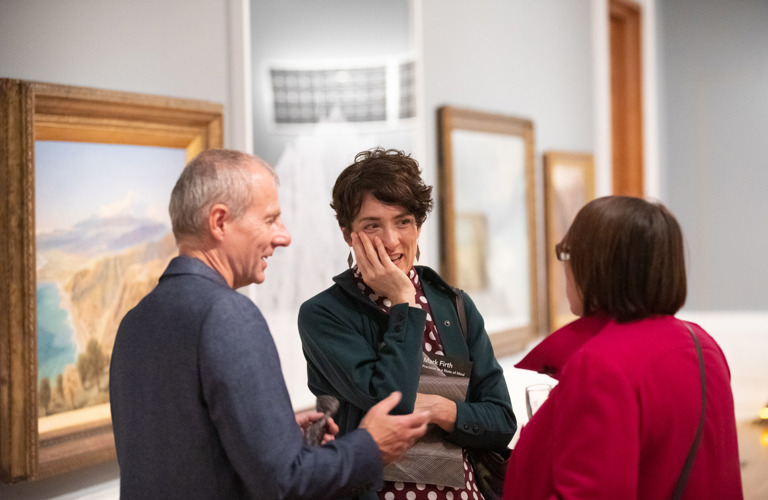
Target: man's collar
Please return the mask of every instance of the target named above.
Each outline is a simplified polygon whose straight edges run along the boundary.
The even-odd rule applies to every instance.
[[[167,276],[186,274],[196,274],[231,288],[224,277],[217,271],[198,258],[186,255],[180,255],[172,259],[162,276],[161,279]]]

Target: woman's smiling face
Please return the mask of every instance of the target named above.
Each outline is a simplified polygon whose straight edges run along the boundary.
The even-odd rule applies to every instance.
[[[392,262],[401,270],[407,274],[413,265],[415,259],[420,231],[414,216],[402,206],[385,204],[377,199],[371,193],[367,193],[363,199],[360,210],[352,223],[352,231],[365,233],[371,239],[378,237],[384,246]]]

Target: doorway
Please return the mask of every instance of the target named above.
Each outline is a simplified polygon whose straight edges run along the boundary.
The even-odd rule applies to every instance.
[[[641,35],[642,13],[639,4],[626,0],[609,0],[609,25],[611,100],[612,188],[614,194],[640,197],[644,197],[643,118],[642,66]]]

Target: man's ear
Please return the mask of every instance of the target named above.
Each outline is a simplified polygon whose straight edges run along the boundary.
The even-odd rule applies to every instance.
[[[213,239],[219,241],[223,240],[225,233],[226,235],[227,225],[230,221],[230,212],[227,206],[222,204],[215,204],[209,209],[208,220],[208,227],[209,233]]]

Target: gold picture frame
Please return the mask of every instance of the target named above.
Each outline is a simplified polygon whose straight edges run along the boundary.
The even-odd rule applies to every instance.
[[[519,351],[539,335],[538,284],[534,164],[534,127],[531,121],[515,117],[445,106],[438,110],[439,148],[440,258],[440,272],[448,282],[467,291],[481,312],[496,355],[502,356]]]
[[[550,332],[555,330],[574,320],[576,316],[571,313],[565,290],[565,277],[562,263],[557,260],[554,249],[555,245],[561,241],[575,216],[582,206],[595,197],[593,156],[587,153],[551,151],[544,153],[545,218],[546,236],[546,258],[547,278],[548,326]]]
[[[40,433],[38,426],[36,254],[35,179],[35,141],[50,141],[147,146],[183,149],[187,161],[203,150],[223,146],[223,107],[219,104],[200,101],[0,78],[0,183],[0,231],[3,241],[0,247],[0,303],[2,310],[0,329],[0,480],[11,482],[41,478],[77,469],[115,457],[111,420],[102,416],[68,427]]]

